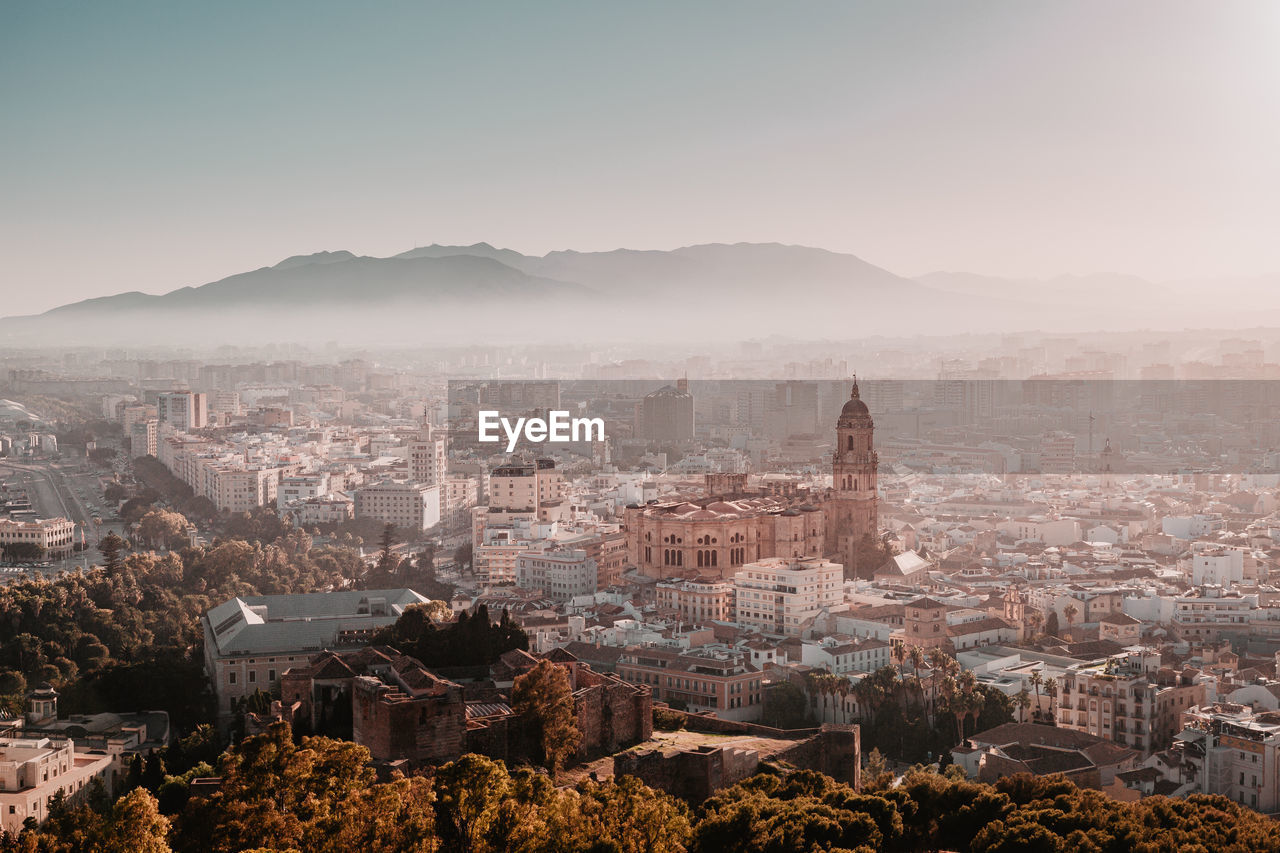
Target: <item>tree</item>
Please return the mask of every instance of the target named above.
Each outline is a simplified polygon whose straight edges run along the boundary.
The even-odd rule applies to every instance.
[[[515,679],[512,690],[512,707],[534,734],[539,751],[538,762],[554,776],[577,751],[583,737],[577,726],[571,685],[566,670],[542,659],[533,669]]]
[[[1014,697],[1015,704],[1020,710],[1021,722],[1027,722],[1027,711],[1030,709],[1031,703],[1030,693],[1024,685]]]
[[[587,851],[606,849],[620,853],[684,853],[691,831],[688,808],[667,794],[650,789],[635,777],[625,776],[611,781],[585,783],[573,791],[558,796],[548,820],[549,838],[561,849]],[[605,840],[610,842],[607,848],[600,847]]]
[[[436,568],[435,564],[436,550],[436,546],[434,542],[428,542],[423,547],[423,549],[418,556],[416,567],[421,577],[428,582],[434,582],[436,579]]]
[[[167,840],[169,821],[159,812],[158,803],[149,791],[140,788],[132,791],[116,802],[106,823],[100,844],[92,848],[103,853],[170,853],[171,848]]]
[[[790,681],[783,681],[772,686],[765,692],[760,721],[765,725],[783,729],[801,728],[809,724],[807,701],[802,689]]]
[[[174,845],[180,851],[204,851],[226,853],[258,847],[334,850],[328,840],[333,829],[348,819],[351,803],[374,784],[374,772],[368,765],[370,757],[366,747],[321,737],[305,737],[296,745],[289,724],[276,721],[262,734],[247,738],[235,749],[224,754],[221,763],[222,788],[210,797],[193,799],[186,807]],[[377,819],[377,815],[359,815],[362,820]]]
[[[110,577],[119,574],[122,564],[121,555],[125,546],[124,540],[119,537],[115,532],[111,532],[99,542],[99,550],[103,556],[103,566]]]
[[[1033,715],[1034,719],[1039,720],[1042,714],[1040,699],[1040,688],[1044,682],[1042,674],[1039,670],[1034,670],[1030,676],[1029,679],[1035,691],[1035,708]]]
[[[475,754],[468,754],[438,770],[435,779],[435,804],[438,831],[448,850],[477,851],[485,849],[484,840],[499,817],[498,803],[510,796],[511,782],[503,764]]]
[[[33,562],[41,560],[45,553],[45,548],[37,542],[11,542],[4,545],[3,550],[5,559],[10,562]]]
[[[165,780],[166,770],[164,762],[158,752],[152,751],[145,761],[141,780],[142,786],[151,792],[156,793]]]
[[[894,776],[882,754],[878,748],[873,748],[869,754],[862,772],[862,790],[869,792],[888,790],[892,785]]]
[[[384,575],[390,575],[395,567],[393,551],[395,527],[392,523],[386,523],[382,530],[380,545],[380,553],[377,565],[378,571]]]
[[[1074,635],[1073,628],[1075,619],[1079,612],[1075,604],[1068,604],[1063,609],[1063,615],[1068,622],[1069,630],[1068,638],[1074,639]]]
[[[454,553],[454,561],[460,573],[464,568],[470,569],[473,561],[473,545],[470,543],[465,543],[457,548]]]
[[[187,541],[187,530],[190,524],[186,517],[179,513],[165,510],[153,509],[143,515],[138,524],[138,536],[153,547],[177,548],[182,546]]]

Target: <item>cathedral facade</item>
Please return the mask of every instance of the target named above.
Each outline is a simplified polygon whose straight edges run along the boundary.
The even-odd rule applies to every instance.
[[[878,533],[877,456],[874,448],[872,419],[855,380],[850,399],[846,402],[836,423],[837,442],[833,454],[833,489],[819,493],[802,491],[791,495],[728,495],[716,491],[715,486],[724,484],[724,477],[708,477],[709,494],[706,499],[672,501],[626,508],[624,516],[630,564],[652,578],[689,577],[731,578],[743,565],[767,557],[799,558],[824,556],[847,567],[855,566],[854,553],[865,536]]]

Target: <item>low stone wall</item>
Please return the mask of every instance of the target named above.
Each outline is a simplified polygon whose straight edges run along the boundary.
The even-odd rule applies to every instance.
[[[811,737],[819,733],[823,729],[816,727],[797,729],[780,729],[755,723],[723,719],[708,713],[694,713],[672,709],[664,703],[656,702],[652,706],[683,717],[685,728],[691,731],[728,734],[744,734],[779,739],[788,739],[799,740]]]

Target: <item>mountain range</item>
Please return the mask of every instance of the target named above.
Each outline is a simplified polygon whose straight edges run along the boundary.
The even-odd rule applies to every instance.
[[[849,254],[784,244],[703,244],[666,251],[553,252],[538,257],[479,243],[469,246],[428,245],[382,259],[337,250],[294,256],[270,266],[158,295],[130,292],[71,303],[38,315],[0,319],[0,338],[54,340],[91,333],[101,340],[281,340],[353,338],[409,343],[427,338],[446,342],[545,339],[553,329],[582,338],[702,335],[723,340],[770,333],[844,338],[1032,329],[1089,330],[1205,324],[1222,302],[1208,306],[1193,297],[1206,283],[1159,284],[1124,275],[1063,276],[1046,280],[1007,279],[960,272],[937,272],[913,278],[898,275]],[[1234,281],[1235,294],[1266,292],[1275,280]],[[1277,303],[1265,303],[1249,315],[1254,320],[1280,317]]]

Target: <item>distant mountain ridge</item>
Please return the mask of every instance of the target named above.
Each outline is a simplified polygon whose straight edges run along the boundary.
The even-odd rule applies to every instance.
[[[535,339],[553,329],[569,335],[659,335],[681,340],[702,337],[738,338],[771,333],[841,338],[1038,329],[1080,330],[1205,323],[1223,300],[1204,303],[1195,283],[1156,284],[1131,276],[1103,274],[1026,280],[941,271],[913,278],[901,276],[854,256],[811,247],[772,243],[700,244],[669,250],[555,251],[536,257],[482,242],[467,246],[430,244],[382,259],[342,250],[291,256],[269,266],[155,296],[135,291],[70,303],[38,315],[0,319],[0,337],[13,342],[114,334],[128,341],[197,334],[286,339],[321,329],[373,340],[510,340],[522,334]],[[1263,305],[1253,318],[1280,322],[1280,310]]]

